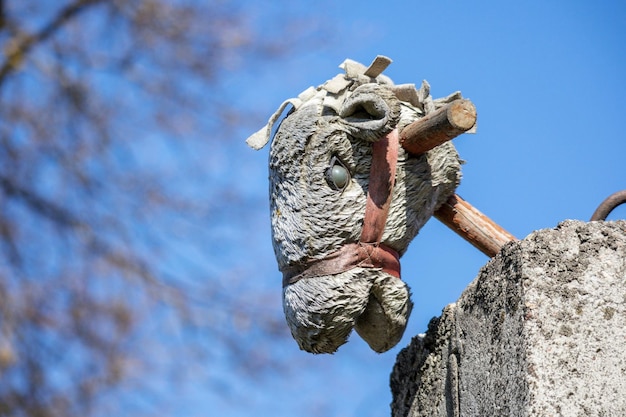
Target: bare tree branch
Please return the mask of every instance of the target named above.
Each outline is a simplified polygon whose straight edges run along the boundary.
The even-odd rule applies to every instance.
[[[246,13],[247,3],[214,1],[171,2],[166,0],[71,0],[55,2],[0,1],[0,177],[0,416],[68,417],[105,415],[106,393],[130,381],[148,392],[151,376],[165,358],[179,358],[172,368],[190,369],[197,357],[207,361],[220,349],[220,361],[231,361],[234,369],[257,374],[271,362],[271,346],[277,336],[287,335],[280,313],[267,308],[276,295],[250,289],[245,268],[224,272],[228,242],[215,232],[237,219],[242,222],[257,204],[243,199],[227,185],[217,186],[207,159],[232,143],[225,138],[226,115],[233,114],[245,119],[217,83],[224,74],[238,69],[241,63],[259,65],[285,54],[298,37],[277,29],[271,39]]]
[[[77,0],[60,9],[55,17],[37,32],[32,34],[17,34],[14,38],[9,40],[8,45],[4,54],[4,62],[0,67],[0,86],[2,85],[6,77],[12,72],[19,68],[31,50],[37,45],[46,41],[66,24],[70,20],[76,17],[88,7],[108,0]],[[4,22],[4,4],[0,2],[0,22]],[[1,30],[3,25],[0,25]]]
[[[26,204],[34,211],[54,222],[66,227],[77,227],[79,223],[78,219],[66,209],[57,205],[51,201],[47,201],[42,197],[37,195],[31,190],[20,186],[10,179],[0,175],[0,187],[9,198],[16,198],[23,201]]]

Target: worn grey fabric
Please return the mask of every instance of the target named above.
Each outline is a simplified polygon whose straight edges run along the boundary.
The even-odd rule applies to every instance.
[[[294,107],[280,124],[272,141],[269,164],[270,176],[270,200],[273,246],[280,269],[326,257],[347,243],[358,242],[362,230],[370,170],[373,143],[395,128],[399,130],[449,101],[460,97],[459,92],[441,100],[432,100],[426,81],[417,91],[412,84],[395,86],[391,80],[380,73],[391,61],[379,56],[369,67],[347,59],[340,67],[345,71],[315,89],[309,88],[296,98],[285,101]],[[332,353],[347,340],[353,328],[376,352],[383,352],[394,346],[402,336],[412,307],[409,288],[405,282],[377,269],[358,267],[339,274],[302,279],[283,288],[284,310],[291,332],[301,349],[314,353]],[[453,194],[460,181],[460,161],[452,143],[446,143],[420,156],[409,155],[400,147],[390,210],[381,243],[404,255],[410,242],[438,207]],[[338,160],[349,172],[349,182],[341,189],[331,186],[328,174],[331,162]],[[250,146],[258,150],[267,143],[273,125],[285,107],[281,106],[266,126],[247,140]]]

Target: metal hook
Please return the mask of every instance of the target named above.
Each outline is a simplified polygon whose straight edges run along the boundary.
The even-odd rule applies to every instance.
[[[626,202],[626,190],[622,190],[615,193],[611,195],[602,202],[595,211],[591,217],[590,221],[604,221],[614,208]]]

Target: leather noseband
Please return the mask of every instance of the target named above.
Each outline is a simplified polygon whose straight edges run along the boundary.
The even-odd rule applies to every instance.
[[[382,237],[387,219],[395,180],[399,143],[397,128],[384,137],[372,144],[372,160],[369,177],[369,181],[363,228],[358,242],[345,244],[338,250],[321,259],[311,259],[301,264],[291,265],[280,269],[283,274],[283,287],[294,283],[301,279],[338,274],[357,267],[368,268],[377,268],[395,277],[400,279],[400,269],[399,254],[393,249],[381,243]]]

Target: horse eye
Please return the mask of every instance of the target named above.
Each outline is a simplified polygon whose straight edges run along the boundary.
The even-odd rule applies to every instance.
[[[326,172],[326,179],[329,185],[334,189],[339,191],[343,191],[349,183],[350,179],[350,174],[348,170],[345,166],[337,157],[333,156],[330,161],[330,165]]]

